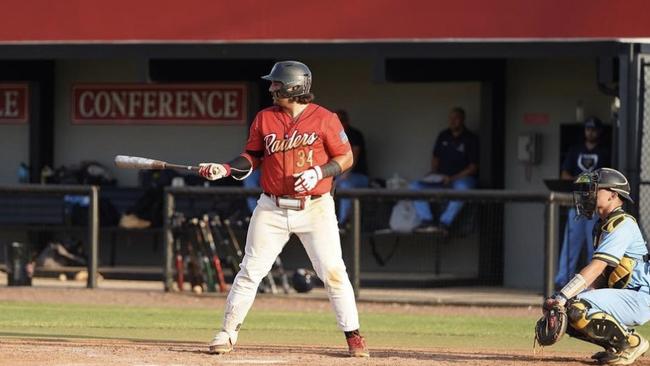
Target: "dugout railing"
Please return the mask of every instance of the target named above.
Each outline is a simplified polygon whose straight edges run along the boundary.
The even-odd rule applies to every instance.
[[[11,228],[30,231],[49,231],[58,227],[64,230],[70,230],[69,225],[63,225],[64,195],[71,195],[87,196],[89,200],[88,209],[88,220],[86,225],[88,246],[87,269],[88,273],[87,282],[87,288],[97,288],[99,237],[99,187],[82,185],[56,185],[22,184],[16,185],[0,186],[0,195],[11,200],[3,199],[3,204],[0,208],[0,215],[3,219],[0,224],[1,228]]]
[[[541,217],[530,217],[530,224],[543,223],[544,262],[543,289],[545,295],[551,295],[554,290],[555,260],[560,236],[560,207],[570,206],[572,202],[571,194],[554,192],[528,192],[505,190],[476,190],[466,191],[442,190],[424,190],[418,191],[368,188],[341,190],[336,191],[336,198],[348,198],[352,200],[352,209],[349,228],[342,240],[342,246],[349,246],[350,254],[347,259],[348,269],[355,294],[359,295],[361,285],[362,245],[380,235],[385,235],[385,230],[368,229],[367,224],[371,216],[377,213],[370,202],[383,201],[390,205],[400,200],[424,200],[428,202],[447,202],[455,200],[475,203],[474,207],[494,207],[481,217],[480,221],[493,220],[489,225],[503,226],[503,220],[499,220],[498,216],[503,216],[505,204],[518,203],[539,205],[544,208]],[[163,225],[164,251],[163,267],[164,287],[169,292],[173,287],[175,269],[173,265],[174,249],[172,225],[174,215],[177,211],[177,200],[188,201],[194,199],[200,202],[223,201],[257,196],[262,192],[258,189],[234,187],[166,187],[164,197],[164,221]],[[496,230],[491,239],[495,246],[502,245],[504,238],[502,226]],[[400,237],[408,238],[426,234],[412,234],[388,233]],[[435,238],[435,248],[440,248],[439,240]],[[435,260],[439,261],[439,252],[435,252]],[[435,263],[435,271],[438,271],[439,263]],[[496,250],[497,255],[503,251]],[[187,210],[186,206],[179,211]]]

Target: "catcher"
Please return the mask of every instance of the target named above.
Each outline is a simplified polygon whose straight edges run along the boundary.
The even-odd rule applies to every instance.
[[[575,182],[579,189],[574,192],[574,202],[578,214],[590,218],[597,214],[599,219],[594,228],[594,254],[591,262],[570,280],[568,284],[552,297],[546,299],[543,305],[544,316],[538,321],[535,331],[536,341],[543,346],[557,342],[565,331],[570,336],[603,347],[604,350],[591,356],[601,364],[616,365],[628,365],[633,363],[649,349],[649,342],[631,327],[644,324],[650,319],[650,265],[645,241],[635,219],[621,208],[625,201],[633,203],[630,194],[630,186],[626,177],[618,171],[610,168],[602,168],[581,174]]]

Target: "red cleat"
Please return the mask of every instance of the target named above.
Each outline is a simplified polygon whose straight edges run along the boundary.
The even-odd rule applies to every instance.
[[[351,357],[370,357],[365,340],[361,335],[356,334],[346,339],[349,349],[349,353]]]

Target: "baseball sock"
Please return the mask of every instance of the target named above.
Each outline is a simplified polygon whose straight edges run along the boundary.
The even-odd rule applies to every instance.
[[[351,331],[347,332],[344,332],[346,339],[352,338],[354,336],[359,336],[360,334],[358,329],[356,330]]]

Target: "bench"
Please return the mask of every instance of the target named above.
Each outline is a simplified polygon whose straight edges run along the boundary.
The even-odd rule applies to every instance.
[[[411,232],[397,232],[389,229],[389,220],[394,202],[388,201],[366,202],[362,206],[361,225],[362,237],[369,242],[371,252],[378,265],[384,267],[402,244],[406,244],[421,240],[426,240],[431,243],[433,251],[433,272],[436,276],[441,274],[441,254],[442,246],[451,243],[454,239],[464,237],[477,230],[480,215],[477,204],[466,204],[459,213],[449,231],[423,231],[415,230]],[[439,216],[439,212],[432,206],[432,211],[435,217]],[[380,246],[386,248],[388,244],[388,250],[380,250]]]
[[[33,236],[45,233],[66,233],[76,238],[86,240],[87,227],[85,223],[74,222],[71,210],[71,205],[65,202],[63,193],[37,194],[26,192],[7,194],[0,194],[0,229],[26,232],[30,242],[42,244],[40,238]],[[102,202],[110,202],[120,214],[124,212],[143,194],[144,190],[140,188],[101,187],[99,191],[99,208],[102,212]],[[163,232],[161,228],[156,228],[137,230],[121,228],[114,223],[102,226],[100,218],[100,237],[110,234],[111,253],[110,264],[115,265],[116,250],[118,235],[127,234],[136,231],[140,234],[159,235]],[[82,213],[85,220],[86,209],[84,208]],[[160,242],[160,236],[155,241]]]
[[[27,232],[29,236],[42,233],[68,233],[85,241],[88,228],[85,223],[73,222],[68,206],[64,200],[65,194],[60,193],[42,194],[37,194],[26,192],[7,194],[0,194],[0,229]],[[118,242],[136,240],[140,241],[142,237],[153,237],[153,251],[157,250],[164,237],[162,227],[154,227],[143,229],[131,229],[119,227],[116,222],[108,225],[100,219],[99,235],[110,243],[110,265],[115,266],[116,262]],[[240,202],[233,204],[233,200],[215,196],[213,200],[202,197],[185,196],[176,199],[176,211],[184,214],[188,217],[197,216],[209,212],[230,212],[235,213],[246,208],[245,203],[242,197],[236,197]],[[102,186],[99,191],[99,204],[100,218],[102,214],[102,203],[109,203],[114,207],[118,214],[125,214],[147,190],[139,187],[124,187]],[[29,241],[33,243],[45,244],[37,237],[30,237]],[[85,219],[86,209],[82,207],[81,218]]]

